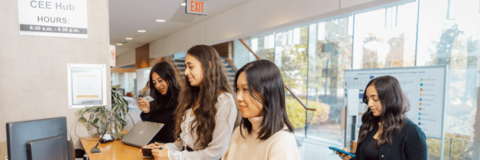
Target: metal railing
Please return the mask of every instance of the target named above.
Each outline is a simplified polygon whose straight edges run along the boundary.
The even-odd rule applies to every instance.
[[[296,95],[293,92],[286,84],[284,84],[284,88],[288,91],[289,95],[295,99],[295,100],[301,104],[301,105],[305,110],[305,122],[304,133],[304,137],[297,137],[297,144],[300,145],[302,144],[303,140],[303,139],[307,137],[307,133],[311,120],[313,117],[313,112],[317,111],[316,110],[315,108],[310,108]],[[261,60],[262,58],[259,57],[242,39],[239,39],[240,42],[255,56],[257,60]]]
[[[289,87],[285,84],[284,85],[285,88],[292,96],[293,97],[307,110],[315,111],[317,109],[313,108],[308,108],[306,104],[293,93]],[[238,40],[255,56],[257,60],[261,60],[261,59],[257,54],[253,52],[249,46],[241,39]]]

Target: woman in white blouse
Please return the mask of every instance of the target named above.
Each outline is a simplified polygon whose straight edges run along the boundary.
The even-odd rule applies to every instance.
[[[240,111],[243,118],[239,127],[235,129],[228,149],[223,156],[221,160],[299,160],[296,141],[293,132],[294,128],[288,118],[286,110],[284,85],[280,71],[275,64],[267,60],[259,60],[247,64],[236,73],[234,86],[236,86],[237,98]]]
[[[175,112],[176,118],[176,124],[174,136],[177,140],[173,143],[161,144],[151,151],[156,160],[168,159],[173,160],[191,160],[195,159],[210,160],[218,160],[228,148],[229,143],[238,116],[236,102],[233,97],[233,93],[226,76],[224,72],[225,68],[221,59],[215,49],[206,45],[197,45],[188,50],[185,62],[186,67],[185,72],[185,77],[188,81],[182,89],[179,96],[179,104]]]

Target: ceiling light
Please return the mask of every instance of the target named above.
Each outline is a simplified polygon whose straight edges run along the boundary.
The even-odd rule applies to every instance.
[[[133,40],[133,38],[129,37],[124,38],[127,40]]]
[[[167,20],[161,19],[156,19],[156,22],[165,22]]]
[[[138,32],[142,33],[146,32],[146,30],[138,30]]]
[[[120,43],[115,44],[118,46],[122,46],[124,44]]]
[[[183,2],[179,4],[182,6],[186,6],[186,4],[187,3]]]

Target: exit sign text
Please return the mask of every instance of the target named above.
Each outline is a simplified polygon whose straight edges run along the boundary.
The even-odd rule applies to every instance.
[[[206,2],[195,0],[186,0],[186,13],[191,14],[203,15],[207,15],[207,6]]]

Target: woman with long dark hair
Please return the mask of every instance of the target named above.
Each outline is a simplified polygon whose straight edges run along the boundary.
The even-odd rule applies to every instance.
[[[363,96],[363,102],[367,104],[368,108],[362,117],[362,124],[360,128],[358,144],[355,154],[355,158],[340,153],[341,159],[370,160],[379,160],[383,159],[394,160],[427,160],[427,154],[426,138],[424,132],[414,123],[407,118],[406,113],[411,107],[408,100],[402,91],[400,84],[397,79],[391,76],[382,76],[373,79],[368,83]]]
[[[140,116],[143,121],[148,121],[160,123],[164,123],[164,125],[160,131],[156,135],[152,140],[153,142],[169,143],[174,141],[174,137],[173,134],[175,126],[174,112],[177,107],[178,103],[178,96],[181,88],[178,82],[174,68],[170,64],[166,62],[162,62],[156,64],[152,69],[150,73],[149,80],[149,85],[151,89],[154,93],[153,95],[154,101],[149,103],[140,97],[138,101],[138,106],[142,112]]]
[[[235,83],[238,104],[243,118],[239,127],[235,129],[228,149],[223,156],[221,160],[236,160],[253,159],[294,160],[299,158],[296,141],[293,132],[294,128],[287,115],[285,99],[285,92],[284,85],[281,73],[277,66],[273,63],[267,60],[259,60],[247,64],[236,72]]]
[[[156,160],[165,159],[175,160],[186,159],[218,160],[227,149],[237,118],[237,107],[231,87],[224,72],[225,68],[221,59],[216,50],[212,47],[204,45],[198,45],[188,49],[185,61],[186,66],[185,73],[185,77],[188,81],[182,89],[180,93],[179,104],[175,112],[176,118],[176,124],[174,132],[174,136],[177,140],[173,143],[161,144],[153,149],[152,153]]]

